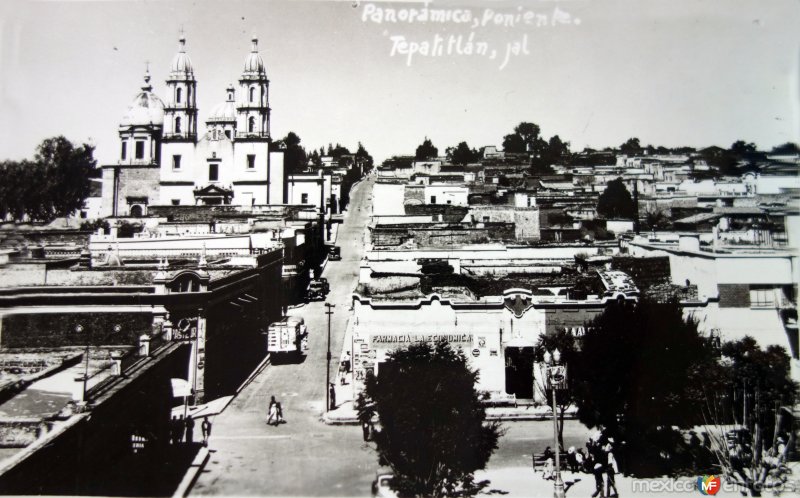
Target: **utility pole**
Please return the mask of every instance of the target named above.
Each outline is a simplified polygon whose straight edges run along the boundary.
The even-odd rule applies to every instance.
[[[327,302],[323,304],[327,309],[325,313],[328,315],[327,349],[326,362],[326,382],[325,386],[326,400],[325,412],[329,411],[330,407],[330,396],[329,392],[330,380],[330,363],[332,358],[330,345],[331,341],[331,316],[333,313],[332,309],[336,306]]]

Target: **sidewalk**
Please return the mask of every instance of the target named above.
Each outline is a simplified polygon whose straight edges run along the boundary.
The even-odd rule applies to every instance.
[[[520,406],[516,407],[510,406],[508,407],[488,407],[486,410],[488,420],[513,421],[527,421],[552,420],[552,412],[547,406]],[[322,418],[325,423],[331,425],[358,425],[358,421],[356,411],[352,400],[349,396],[340,402],[340,389],[343,394],[351,390],[349,383],[344,386],[337,386],[337,408],[324,414]],[[566,413],[565,419],[575,419],[574,414]]]

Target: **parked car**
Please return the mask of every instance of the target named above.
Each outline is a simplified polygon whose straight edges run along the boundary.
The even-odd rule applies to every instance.
[[[328,257],[329,261],[338,261],[342,259],[341,256],[341,248],[338,246],[329,246],[328,251]]]
[[[320,278],[318,279],[313,279],[310,283],[306,293],[306,298],[311,301],[314,300],[324,300],[330,289],[328,282],[326,278]]]
[[[378,474],[372,484],[372,496],[376,498],[397,498],[397,493],[391,489],[390,484],[393,478],[393,475],[388,473],[378,473]]]

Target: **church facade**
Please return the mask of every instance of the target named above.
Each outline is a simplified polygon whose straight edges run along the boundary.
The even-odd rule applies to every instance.
[[[197,82],[191,61],[185,49],[185,37],[180,37],[178,52],[173,59],[168,77],[166,102],[153,93],[148,69],[143,86],[130,105],[119,126],[120,145],[119,158],[115,164],[103,165],[103,216],[146,216],[149,205],[195,205],[226,204],[240,206],[244,209],[257,205],[284,204],[286,200],[283,153],[273,147],[270,131],[269,83],[263,61],[258,51],[258,39],[252,38],[252,50],[246,57],[243,71],[238,82],[238,91],[232,86],[226,88],[224,101],[212,108],[205,121],[206,132],[198,136]]]

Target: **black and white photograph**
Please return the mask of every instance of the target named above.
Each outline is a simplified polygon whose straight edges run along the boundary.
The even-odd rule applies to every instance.
[[[799,0],[5,0],[0,3],[0,496],[219,497],[581,497],[800,496],[800,341],[797,306],[800,277],[800,4]]]

